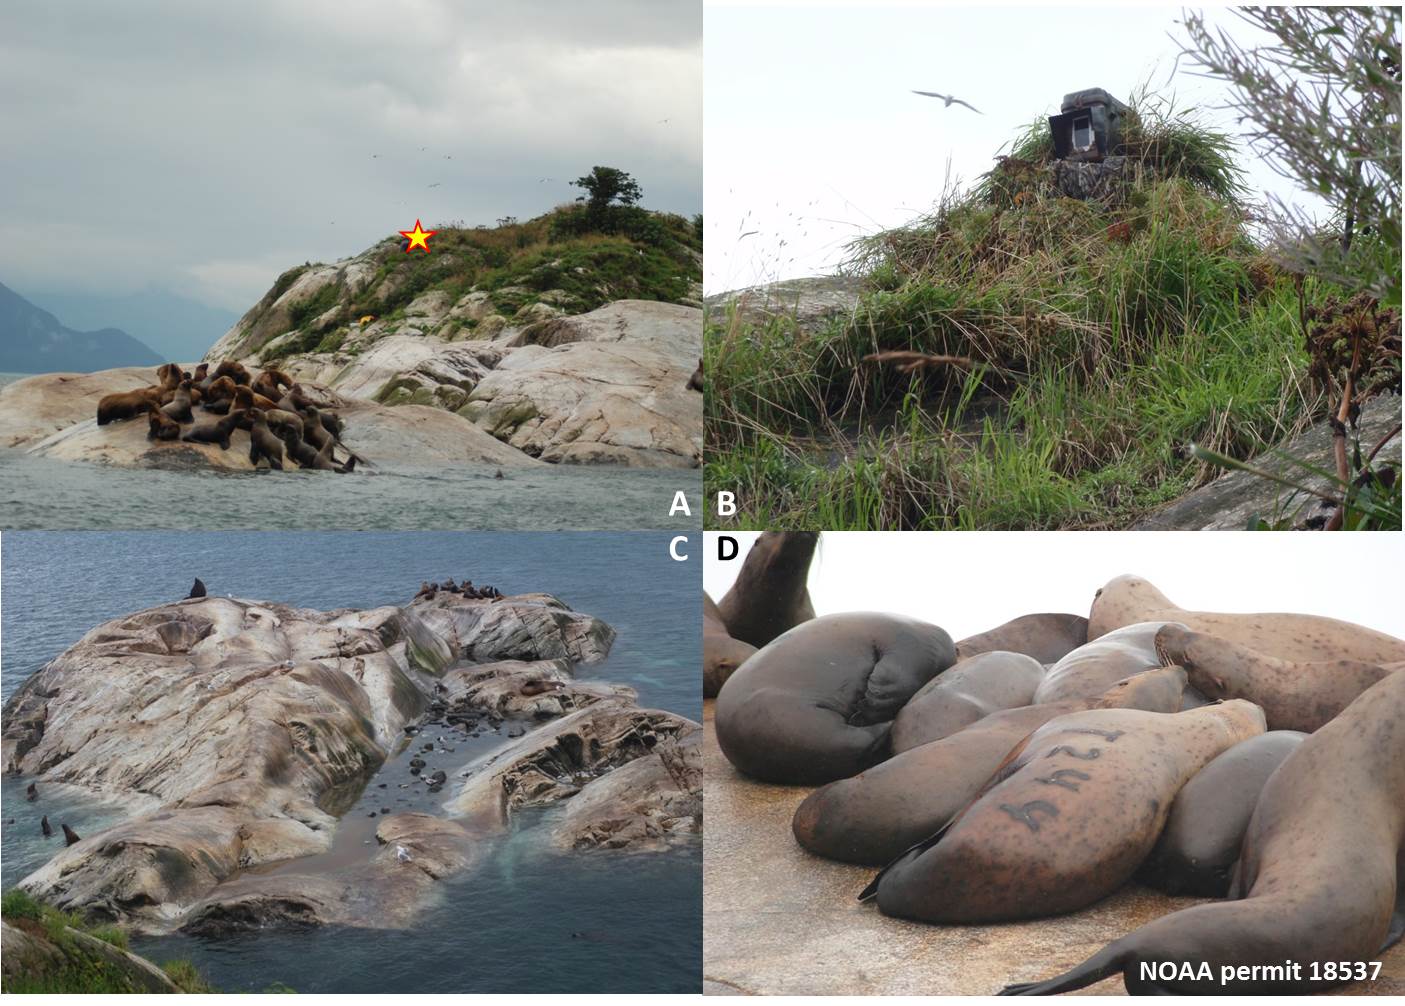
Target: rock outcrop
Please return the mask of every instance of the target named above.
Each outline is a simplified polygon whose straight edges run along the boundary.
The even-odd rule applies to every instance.
[[[105,992],[140,993],[178,993],[182,991],[159,967],[144,958],[70,927],[65,927],[55,936],[41,923],[25,918],[0,921],[0,929],[3,933],[3,986],[5,992],[82,993]]]
[[[1243,530],[1253,517],[1302,527],[1310,518],[1330,516],[1334,507],[1308,495],[1244,471],[1232,471],[1191,492],[1134,526],[1140,530]],[[1253,466],[1321,491],[1334,491],[1330,481],[1293,464],[1293,458],[1322,471],[1335,471],[1333,436],[1329,423],[1320,423],[1273,451],[1249,462]],[[1383,393],[1366,402],[1357,421],[1363,455],[1394,428],[1396,432],[1377,455],[1373,466],[1393,465],[1399,479],[1402,468],[1401,436],[1398,430],[1401,414],[1401,396]]]
[[[252,600],[208,597],[161,605],[101,624],[27,680],[4,708],[3,770],[128,802],[133,816],[65,848],[20,884],[42,901],[153,931],[221,932],[278,923],[406,926],[442,877],[470,867],[511,806],[546,803],[582,792],[697,726],[666,712],[638,709],[631,688],[573,680],[572,666],[604,659],[615,637],[612,628],[544,593],[481,600],[443,591],[400,606],[326,612]],[[499,751],[464,767],[465,789],[447,802],[448,818],[418,812],[388,815],[378,823],[376,853],[357,862],[299,872],[299,862],[330,850],[341,816],[426,719],[441,724],[480,716],[523,723]],[[632,791],[619,830],[656,845],[688,795],[653,785],[652,797]],[[444,785],[446,773],[436,772],[428,793]]]

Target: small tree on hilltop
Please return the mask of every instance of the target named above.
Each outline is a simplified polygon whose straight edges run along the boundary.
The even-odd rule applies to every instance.
[[[612,167],[594,166],[590,174],[574,180],[569,184],[583,189],[587,194],[577,198],[577,202],[585,202],[592,213],[599,213],[616,201],[622,206],[634,206],[642,196],[641,188],[628,173]]]

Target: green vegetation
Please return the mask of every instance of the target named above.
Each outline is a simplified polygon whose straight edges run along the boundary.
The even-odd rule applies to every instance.
[[[42,957],[34,966],[15,975],[6,974],[3,980],[3,993],[129,993],[154,991],[135,965],[96,952],[81,936],[93,937],[122,951],[128,951],[128,938],[124,931],[112,924],[89,924],[82,916],[44,905],[22,890],[14,887],[0,896],[0,914],[7,923],[52,946],[57,954]],[[166,973],[181,990],[187,992],[215,992],[189,961],[174,961],[163,966]],[[7,953],[16,952],[15,948],[7,947]]]
[[[737,490],[737,516],[706,515],[708,527],[771,528],[1051,529],[1124,527],[1220,473],[1218,464],[1186,444],[1228,459],[1249,459],[1322,416],[1327,390],[1311,378],[1304,315],[1342,291],[1331,283],[1283,270],[1255,239],[1239,201],[1243,191],[1228,139],[1142,99],[1129,130],[1128,170],[1104,202],[1066,199],[1050,183],[1048,123],[1031,129],[970,193],[948,193],[934,212],[908,225],[855,243],[848,269],[864,283],[854,314],[803,328],[787,317],[762,319],[733,305],[709,313],[705,342],[708,507],[715,489]]]
[[[637,186],[621,171],[624,180],[600,188],[607,201],[561,206],[526,222],[505,216],[495,228],[440,225],[430,241],[432,252],[407,254],[391,243],[377,249],[372,260],[375,272],[354,297],[333,283],[293,310],[288,324],[294,333],[263,349],[259,360],[266,365],[296,353],[337,350],[350,340],[352,324],[367,314],[383,321],[404,320],[406,307],[427,291],[443,291],[454,303],[473,291],[486,294],[492,312],[508,318],[540,302],[569,314],[582,313],[623,298],[676,302],[688,299],[701,281],[701,219],[650,211],[629,203],[611,204],[608,199],[638,199]],[[440,335],[472,336],[480,322],[466,319]],[[302,268],[285,273],[277,282],[284,292],[302,272]],[[343,307],[319,325],[313,322],[338,304]]]

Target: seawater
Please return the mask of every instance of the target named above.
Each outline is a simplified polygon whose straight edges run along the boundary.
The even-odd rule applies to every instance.
[[[641,704],[701,718],[697,660],[701,643],[696,599],[701,589],[701,534],[689,535],[690,562],[676,562],[668,555],[669,533],[225,532],[6,532],[0,542],[4,578],[0,622],[0,691],[7,700],[23,680],[103,621],[183,596],[197,575],[211,592],[323,609],[406,603],[424,580],[467,577],[510,593],[544,591],[611,624],[619,634],[607,661],[577,668],[578,676],[628,684],[639,691]],[[232,938],[134,937],[132,948],[158,961],[189,957],[222,991],[259,991],[278,981],[302,992],[697,992],[701,973],[701,842],[660,855],[557,852],[547,842],[554,809],[522,814],[475,867],[443,884],[442,897],[425,908],[417,923],[405,931],[340,928],[261,932]],[[23,800],[24,779],[4,781],[0,877],[8,888],[59,851],[63,838],[44,840],[38,832],[41,813],[89,834],[120,819],[124,811],[69,793],[48,792],[34,805]]]
[[[551,465],[515,468],[492,465],[396,466],[395,470],[365,470],[344,476],[326,472],[133,469],[35,456],[18,449],[0,448],[0,529],[237,529],[572,530],[694,529],[700,525],[702,482],[700,470],[668,470],[591,466]],[[685,492],[690,513],[670,513],[677,490]],[[0,388],[23,375],[0,374]]]

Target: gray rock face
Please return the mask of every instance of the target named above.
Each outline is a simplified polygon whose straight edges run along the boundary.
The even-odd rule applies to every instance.
[[[1246,472],[1231,471],[1183,497],[1134,526],[1140,530],[1243,530],[1251,518],[1260,517],[1271,522],[1285,518],[1297,527],[1314,515],[1331,515],[1331,505]],[[1253,459],[1250,465],[1320,490],[1331,490],[1328,480],[1304,471],[1287,459],[1294,458],[1325,471],[1335,471],[1334,447],[1330,425],[1321,422],[1281,447],[1278,451]],[[1358,420],[1363,455],[1401,421],[1401,398],[1397,395],[1382,394],[1368,400]],[[1398,432],[1377,455],[1375,464],[1392,463],[1401,472],[1401,439]]]
[[[856,277],[826,276],[782,281],[710,296],[706,300],[711,325],[721,323],[732,310],[743,323],[763,324],[775,318],[791,319],[800,330],[809,331],[837,318],[852,316],[857,306],[862,289],[862,281]]]
[[[677,716],[636,707],[632,688],[572,679],[572,665],[604,659],[615,637],[612,628],[544,593],[478,601],[443,591],[400,607],[325,612],[251,600],[210,597],[161,605],[100,625],[26,681],[4,707],[3,769],[50,784],[67,783],[130,805],[132,817],[68,846],[20,884],[46,902],[128,923],[145,931],[214,934],[281,925],[408,926],[441,879],[472,866],[513,807],[566,799],[697,728]],[[515,740],[453,775],[468,777],[477,798],[450,800],[451,819],[423,813],[394,814],[378,822],[375,851],[356,862],[330,850],[342,815],[419,721],[452,709],[523,721]],[[673,786],[640,769],[615,784],[618,796],[594,800],[610,814],[589,833],[612,836],[603,847],[662,848],[671,833],[686,834],[689,775]]]
[[[564,813],[552,836],[557,846],[573,849],[625,849],[636,852],[661,850],[703,830],[701,727],[690,724],[674,736],[656,744],[650,752],[592,782],[567,803]]]
[[[584,315],[540,321],[501,343],[511,349],[496,367],[476,381],[459,413],[519,450],[548,462],[689,468],[701,465],[702,401],[687,385],[701,355],[701,312],[691,307],[644,301],[620,301]]]

